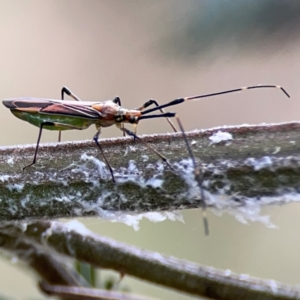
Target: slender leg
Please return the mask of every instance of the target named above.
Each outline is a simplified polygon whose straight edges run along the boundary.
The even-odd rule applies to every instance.
[[[194,169],[194,175],[195,179],[197,182],[200,190],[201,198],[201,204],[203,211],[203,219],[204,223],[205,233],[207,236],[209,233],[208,224],[206,214],[206,210],[207,204],[206,204],[204,192],[203,187],[203,174],[201,165],[197,165],[194,155],[189,143],[182,124],[177,114],[175,113],[168,112],[166,113],[154,115],[144,116],[140,116],[139,120],[166,117],[175,117],[177,121],[179,127],[182,133],[189,155],[192,160],[193,165]]]
[[[132,136],[136,139],[140,141],[142,143],[150,150],[156,154],[156,155],[162,159],[164,163],[166,163],[171,170],[173,170],[172,166],[170,164],[167,160],[165,156],[164,156],[151,146],[146,142],[143,140],[133,132],[125,128],[120,128],[119,126],[119,129],[126,133],[128,135]]]
[[[36,163],[37,154],[40,141],[42,133],[43,127],[44,126],[55,126],[53,122],[42,122],[40,126],[40,128],[37,142],[35,151],[34,158],[32,163],[24,167],[23,166],[23,171],[31,166]]]
[[[41,123],[39,133],[36,147],[33,161],[32,163],[28,165],[23,168],[23,171],[31,166],[36,163],[37,154],[41,137],[43,128],[45,126],[62,127],[63,127],[66,129],[76,129],[78,130],[83,129],[75,126],[73,126],[60,123],[46,121]]]
[[[121,101],[119,97],[117,95],[112,101],[120,106],[121,106]],[[124,123],[121,123],[121,126],[118,128],[122,127],[120,128],[124,128]],[[125,136],[125,132],[123,130],[123,136]]]
[[[204,225],[205,235],[209,235],[209,230],[206,211],[207,209],[207,204],[205,198],[203,187],[203,175],[202,166],[196,163],[195,157],[192,150],[190,146],[186,135],[182,124],[178,116],[179,115],[175,115],[178,125],[181,131],[187,148],[191,159],[192,159],[193,164],[194,168],[194,175],[195,179],[197,182],[199,187],[201,198],[201,203],[203,214],[203,219]]]
[[[121,101],[119,97],[117,95],[112,101],[120,106],[121,106]]]
[[[64,100],[64,94],[66,94],[72,98],[77,101],[81,101],[82,100],[78,97],[66,87],[64,86],[61,91],[61,99]]]
[[[159,105],[157,101],[153,99],[151,99],[146,102],[140,107],[137,109],[141,111],[150,106],[154,104],[157,107],[159,107]],[[177,132],[177,130],[174,125],[172,121],[170,120],[172,119],[166,118],[169,124],[172,128],[174,132]],[[164,113],[164,110],[159,108],[159,110],[162,112],[160,113]]]
[[[80,101],[81,101],[80,98],[79,98],[66,87],[64,86],[61,90],[61,100],[64,100],[64,95],[66,94],[68,95],[75,100]],[[59,131],[58,142],[61,142],[61,131]]]
[[[58,141],[60,144],[61,140],[61,131],[59,131],[58,137]]]
[[[101,129],[99,128],[97,128],[98,130],[96,134],[94,135],[93,139],[98,147],[106,163],[107,167],[108,167],[111,174],[112,180],[114,183],[115,181],[115,180],[112,168],[102,148],[99,142],[98,141],[99,136],[101,132]]]

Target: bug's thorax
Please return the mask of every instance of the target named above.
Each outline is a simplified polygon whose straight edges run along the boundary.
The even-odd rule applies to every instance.
[[[92,108],[96,110],[101,114],[101,118],[100,118],[98,123],[103,127],[107,127],[112,125],[116,123],[123,123],[121,122],[136,124],[138,123],[138,119],[141,115],[141,111],[139,110],[133,109],[129,110],[122,107],[110,100],[103,102],[92,105]]]

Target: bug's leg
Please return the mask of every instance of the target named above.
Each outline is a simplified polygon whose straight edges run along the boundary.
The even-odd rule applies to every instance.
[[[175,117],[179,127],[182,133],[188,152],[193,164],[194,170],[194,176],[199,188],[201,197],[201,204],[203,211],[203,217],[205,232],[206,235],[210,234],[209,233],[208,223],[206,215],[206,208],[207,206],[204,193],[203,186],[203,175],[202,166],[197,164],[196,160],[190,145],[187,138],[185,131],[181,122],[177,114],[176,113],[166,112],[168,113],[154,115],[144,116],[139,117],[139,120],[146,119],[150,119],[166,117]]]
[[[66,87],[64,86],[61,90],[61,100],[64,100],[64,95],[66,94],[68,95],[75,100],[80,101],[81,101],[80,98],[79,98]],[[59,131],[58,142],[61,142],[61,131]]]
[[[82,129],[75,126],[72,126],[59,123],[51,122],[43,122],[42,124],[41,122],[39,134],[36,147],[35,153],[33,161],[30,165],[24,167],[23,170],[35,164],[38,150],[39,145],[43,127],[44,126],[64,127],[66,129]],[[94,140],[102,154],[109,169],[112,177],[113,182],[115,182],[113,171],[103,151],[103,150],[98,141],[99,136],[101,132],[101,128],[99,127],[98,126],[98,130],[93,139],[95,139]]]
[[[209,235],[209,230],[206,209],[207,211],[207,204],[205,198],[203,187],[203,168],[201,164],[197,164],[196,160],[190,145],[187,138],[185,131],[181,122],[177,114],[175,116],[179,127],[181,131],[187,148],[194,167],[194,175],[195,179],[197,182],[199,187],[201,198],[201,203],[203,214],[203,219],[204,225],[205,235]]]
[[[59,131],[58,137],[58,141],[60,144],[61,140],[61,131]]]
[[[133,132],[127,129],[128,128],[123,128],[119,127],[119,129],[126,133],[128,135],[132,136],[136,139],[138,140],[146,146],[149,150],[153,152],[159,157],[163,160],[163,162],[167,164],[170,169],[173,170],[172,166],[170,164],[164,155],[163,155],[154,148],[149,144],[143,140]]]
[[[119,97],[117,95],[112,101],[120,106],[121,106],[121,101]],[[121,123],[121,127],[124,128],[124,123]],[[125,132],[123,132],[123,136],[125,136]]]
[[[61,89],[61,99],[64,100],[64,94],[66,94],[72,98],[77,101],[81,101],[81,99],[72,92],[65,86]]]
[[[81,130],[82,128],[74,126],[64,124],[60,123],[46,121],[41,123],[39,133],[36,147],[33,161],[32,163],[28,165],[23,168],[23,171],[31,166],[36,163],[36,159],[39,145],[42,132],[43,127],[45,126],[58,127],[66,129],[74,129]]]
[[[23,171],[27,168],[28,168],[34,164],[36,163],[37,154],[40,141],[42,133],[43,127],[46,126],[54,126],[54,123],[53,122],[49,122],[45,121],[47,122],[42,122],[40,126],[40,128],[38,138],[35,151],[34,158],[31,164],[27,165],[28,166],[23,167]]]
[[[119,97],[117,95],[112,101],[120,106],[121,106],[121,101]]]
[[[157,108],[158,107],[160,106],[156,100],[152,99],[150,99],[137,109],[141,111],[142,111],[146,108],[154,104]],[[177,130],[174,125],[170,118],[166,118],[167,120],[167,121],[172,128],[174,132],[177,132]],[[161,113],[165,113],[163,109],[159,108],[159,109]]]
[[[98,147],[105,161],[107,166],[109,169],[112,179],[113,182],[115,182],[115,180],[112,168],[102,148],[99,142],[98,141],[99,136],[101,132],[101,127],[99,126],[97,126],[97,130],[98,130],[96,134],[94,135],[93,139]]]
[[[133,131],[136,135],[137,133],[137,124],[132,124],[133,128]],[[135,141],[135,138],[134,139]]]

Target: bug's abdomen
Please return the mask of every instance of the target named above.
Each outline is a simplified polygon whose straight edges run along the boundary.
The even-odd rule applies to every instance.
[[[22,120],[26,121],[35,126],[40,127],[41,123],[46,121],[51,122],[62,124],[61,126],[44,126],[45,129],[52,130],[62,130],[81,129],[85,129],[89,127],[90,125],[95,123],[95,120],[91,120],[78,117],[70,116],[63,116],[50,114],[30,113],[22,111],[16,110],[11,110],[12,114],[16,116],[18,118]]]

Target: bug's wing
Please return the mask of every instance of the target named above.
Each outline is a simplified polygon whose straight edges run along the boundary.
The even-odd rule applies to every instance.
[[[46,99],[28,98],[21,98],[17,99],[7,99],[3,100],[3,105],[12,110],[15,109],[23,110],[25,111],[38,112],[41,108],[46,107],[52,104],[51,100]]]
[[[55,103],[53,103],[53,104],[44,108],[40,109],[40,113],[54,114],[59,115],[65,115],[74,116],[91,119],[98,119],[101,117],[101,113],[89,106],[83,105]]]
[[[63,101],[50,99],[30,98],[20,98],[18,99],[7,99],[3,100],[3,104],[8,108],[12,110],[16,110],[25,112],[50,114],[75,116],[83,118],[92,119],[98,119],[102,116],[100,112],[96,110],[91,107],[91,102],[87,103],[74,101]]]

